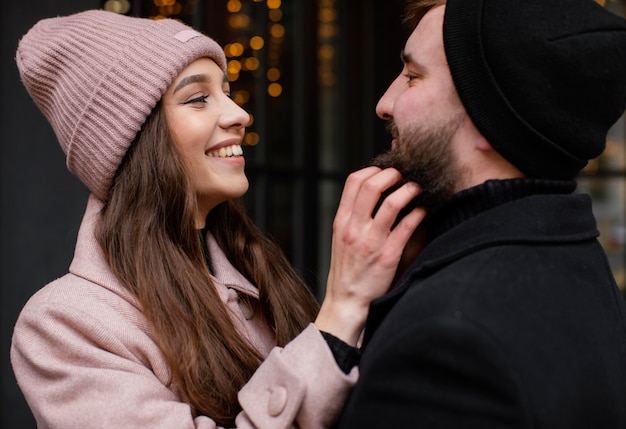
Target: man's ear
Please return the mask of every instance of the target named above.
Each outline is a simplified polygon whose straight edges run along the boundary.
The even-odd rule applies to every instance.
[[[481,135],[480,137],[475,140],[476,149],[483,151],[493,151],[494,149],[492,145]]]

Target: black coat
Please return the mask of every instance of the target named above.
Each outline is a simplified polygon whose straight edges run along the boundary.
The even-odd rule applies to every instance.
[[[441,234],[426,247],[397,288],[372,304],[360,366],[360,378],[347,404],[339,425],[340,429],[387,428],[531,428],[554,429],[626,428],[626,304],[615,283],[605,254],[600,246],[589,197],[582,195],[531,195],[482,211]]]

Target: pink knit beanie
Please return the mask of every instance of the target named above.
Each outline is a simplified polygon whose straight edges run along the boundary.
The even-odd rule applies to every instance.
[[[27,90],[50,123],[67,158],[67,166],[99,199],[106,200],[116,171],[129,147],[148,116],[168,87],[187,64],[201,57],[211,58],[225,71],[226,60],[222,49],[214,40],[177,21],[169,19],[158,20],[130,17],[100,10],[92,10],[68,16],[45,19],[37,23],[19,42],[16,59],[21,78]]]

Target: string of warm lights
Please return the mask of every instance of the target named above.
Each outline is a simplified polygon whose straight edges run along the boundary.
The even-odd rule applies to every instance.
[[[281,82],[281,59],[285,34],[285,28],[282,23],[283,13],[281,0],[265,0],[265,9],[262,17],[267,19],[267,26],[262,25],[257,28],[267,28],[266,34],[261,34],[255,30],[254,16],[251,12],[252,6],[262,2],[258,0],[227,0],[226,5],[228,26],[234,36],[233,41],[224,47],[225,53],[228,59],[228,80],[235,83],[250,73],[255,85],[265,85],[268,96],[276,98],[281,96],[283,92],[283,86]],[[234,98],[236,102],[244,107],[252,99],[249,91],[245,89],[240,89],[234,92]],[[256,145],[259,141],[259,135],[253,131],[249,131],[246,135],[245,140],[246,145]],[[254,117],[251,113],[251,121],[248,127],[254,122]],[[253,109],[247,109],[250,113]]]
[[[318,54],[318,78],[319,84],[323,87],[332,87],[336,84],[335,67],[335,48],[336,42],[335,38],[338,34],[336,0],[318,0],[318,39],[319,43]]]
[[[266,0],[267,16],[270,23],[268,30],[268,37],[267,41],[262,34],[248,34],[254,26],[253,18],[244,13],[241,0],[228,0],[226,8],[229,14],[228,25],[234,32],[243,32],[242,36],[238,41],[225,45],[225,53],[229,59],[228,68],[228,78],[232,83],[239,79],[240,73],[248,71],[253,72],[259,68],[260,62],[258,58],[264,48],[266,49],[267,61],[266,77],[268,82],[267,89],[268,94],[273,97],[279,97],[283,90],[280,80],[281,75],[280,66],[281,52],[285,34],[285,29],[281,22],[283,14],[281,8],[281,0]],[[237,100],[243,103],[244,100]]]
[[[131,3],[127,0],[108,0],[104,2],[102,8],[105,10],[117,13],[124,14],[128,13],[131,7]]]

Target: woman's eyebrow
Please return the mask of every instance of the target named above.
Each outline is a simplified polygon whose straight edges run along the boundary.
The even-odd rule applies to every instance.
[[[199,74],[197,75],[192,75],[184,77],[176,86],[173,92],[174,94],[183,87],[193,83],[211,83],[211,77],[207,75],[203,74]]]

